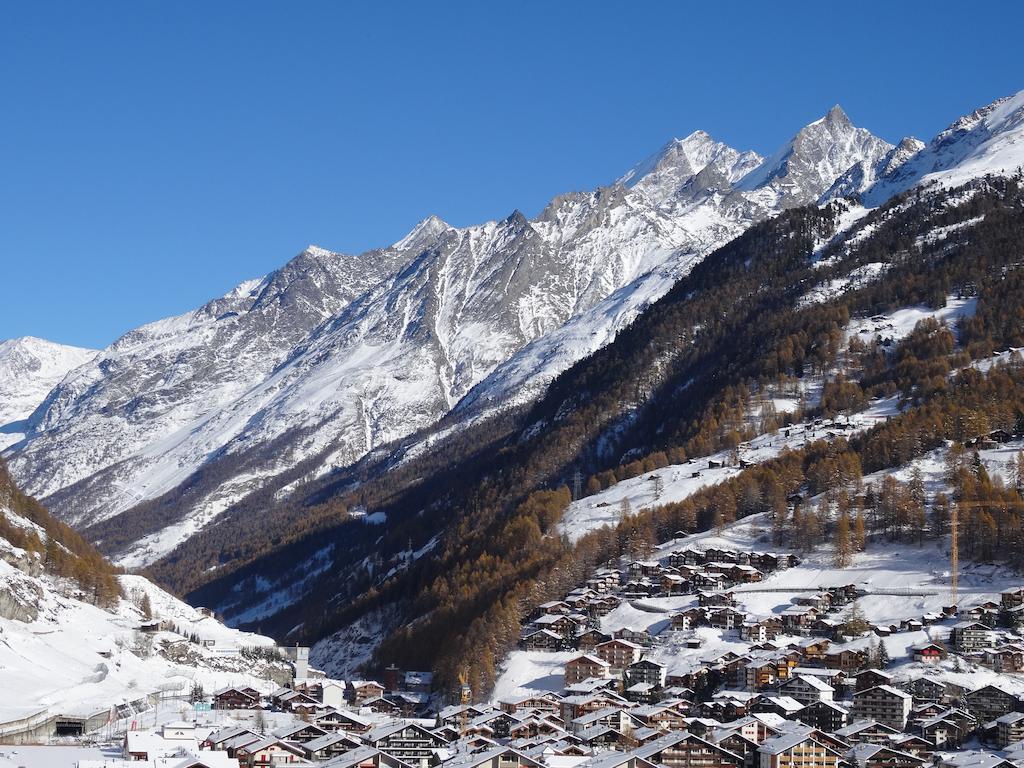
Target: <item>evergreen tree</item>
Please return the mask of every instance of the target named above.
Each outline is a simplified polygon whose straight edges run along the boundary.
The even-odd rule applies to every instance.
[[[834,563],[837,568],[844,568],[850,565],[852,555],[851,551],[850,532],[850,523],[847,515],[844,512],[839,518],[835,529],[834,546]]]

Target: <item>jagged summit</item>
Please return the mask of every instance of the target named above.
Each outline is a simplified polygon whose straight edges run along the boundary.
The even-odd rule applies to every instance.
[[[762,160],[754,152],[740,152],[724,143],[718,141],[705,131],[697,130],[682,139],[674,139],[668,142],[657,152],[635,166],[615,182],[633,189],[657,205],[672,196],[688,182],[710,166],[715,166],[729,185]]]
[[[737,183],[736,188],[743,191],[761,190],[775,197],[778,205],[785,207],[813,202],[823,195],[835,182],[838,177],[860,162],[873,165],[892,149],[892,145],[872,134],[868,130],[854,126],[842,108],[836,105],[824,116],[806,126],[769,158]]]
[[[956,120],[910,158],[880,178],[864,195],[865,205],[878,206],[894,195],[923,183],[935,183],[955,185],[986,174],[1012,174],[1024,165],[1024,89],[1014,95],[1001,98]]]

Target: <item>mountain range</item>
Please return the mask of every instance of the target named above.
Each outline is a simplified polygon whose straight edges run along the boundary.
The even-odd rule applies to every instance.
[[[671,142],[604,188],[558,196],[531,220],[517,210],[504,219],[459,229],[431,216],[390,247],[351,256],[311,246],[275,272],[242,285],[192,312],[136,328],[102,351],[57,349],[53,365],[17,363],[25,339],[0,347],[0,387],[17,394],[17,407],[2,414],[5,455],[18,482],[122,565],[164,573],[203,550],[208,574],[174,586],[194,589],[243,563],[240,546],[205,553],[205,533],[231,525],[259,527],[256,509],[285,510],[291,521],[343,494],[352,504],[343,514],[387,522],[386,496],[358,492],[366,480],[427,467],[433,455],[486,434],[489,425],[508,418],[521,443],[558,420],[571,399],[550,390],[597,352],[618,345],[626,332],[710,256],[759,223],[803,206],[821,206],[836,218],[822,235],[821,247],[908,189],[958,185],[990,173],[1012,175],[1024,162],[1024,98],[1024,91],[959,119],[926,144],[908,137],[894,146],[852,123],[839,106],[801,130],[768,158],[730,147],[699,131]],[[250,572],[243,568],[229,585],[235,621],[253,623],[271,616],[288,602],[279,594],[245,597]],[[305,547],[306,564],[290,582],[291,596],[307,595],[315,577],[331,565],[331,549]],[[819,286],[824,297],[856,287],[889,267],[874,260]],[[638,402],[662,383],[657,365],[636,385]],[[422,540],[403,550],[409,563],[427,555],[433,544]],[[544,398],[564,409],[547,413]],[[679,337],[690,344],[699,328]],[[850,197],[860,204],[828,204]]]

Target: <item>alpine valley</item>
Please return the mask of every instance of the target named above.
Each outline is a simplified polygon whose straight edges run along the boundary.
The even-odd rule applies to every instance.
[[[22,338],[0,344],[0,447],[14,481],[117,565],[141,573],[195,605],[209,606],[234,627],[313,647],[313,664],[338,677],[387,666],[433,670],[438,690],[450,691],[469,678],[475,691],[492,691],[528,617],[546,600],[560,600],[601,566],[682,535],[729,528],[738,518],[792,515],[792,499],[839,492],[854,457],[864,474],[898,472],[991,429],[1017,440],[1024,423],[1024,379],[1012,349],[1024,346],[1024,90],[960,118],[927,143],[908,137],[893,145],[852,124],[840,106],[803,128],[768,158],[728,146],[700,131],[670,142],[605,187],[557,196],[532,220],[516,210],[500,221],[458,228],[430,216],[389,247],[352,255],[310,246],[278,269],[190,312],[136,328],[99,352]],[[985,557],[1016,565],[1009,521]],[[823,512],[820,539],[838,523]],[[75,552],[93,559],[91,546],[74,539]],[[174,598],[145,582],[151,593],[170,606]],[[814,435],[825,419],[843,427]],[[806,533],[790,516],[793,537]]]

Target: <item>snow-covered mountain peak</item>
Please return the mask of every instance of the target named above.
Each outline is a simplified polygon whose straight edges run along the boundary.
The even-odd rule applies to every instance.
[[[674,139],[665,144],[660,150],[632,168],[615,182],[643,195],[650,202],[657,205],[676,194],[686,183],[711,166],[717,169],[716,175],[722,177],[730,185],[762,159],[755,154],[748,152],[742,153],[722,142],[717,141],[705,131],[697,130],[682,139]]]
[[[31,336],[27,336],[0,342],[0,450],[19,441],[22,437],[24,423],[35,409],[42,403],[51,389],[72,370],[86,363],[98,354],[96,350],[60,344]]]
[[[866,191],[863,198],[866,205],[877,206],[893,196],[922,183],[937,183],[953,186],[987,174],[1012,174],[1024,165],[1024,90],[1012,96],[1001,98],[956,120],[911,158],[881,178]]]
[[[817,200],[830,189],[840,176],[859,163],[872,167],[894,147],[867,130],[853,125],[844,111],[837,104],[825,115],[804,127],[774,154],[737,183],[737,189],[749,192],[757,190],[764,196],[773,198],[777,206],[786,207],[805,204]]]
[[[404,237],[395,243],[392,248],[399,251],[415,251],[422,250],[439,237],[455,229],[436,215],[430,215],[422,220]]]

